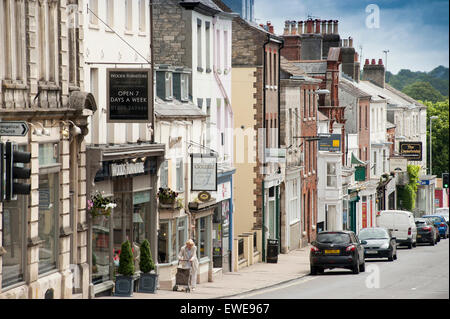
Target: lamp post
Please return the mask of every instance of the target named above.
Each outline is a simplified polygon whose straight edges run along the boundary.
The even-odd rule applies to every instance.
[[[436,119],[439,117],[437,116],[431,116],[430,119],[430,175],[432,175],[432,120]]]

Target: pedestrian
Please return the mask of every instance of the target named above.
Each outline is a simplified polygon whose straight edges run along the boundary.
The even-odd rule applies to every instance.
[[[178,257],[181,263],[182,268],[186,269],[190,269],[191,278],[190,279],[190,287],[192,291],[195,290],[197,278],[197,273],[199,265],[197,257],[197,248],[194,243],[192,239],[189,239],[181,249]]]

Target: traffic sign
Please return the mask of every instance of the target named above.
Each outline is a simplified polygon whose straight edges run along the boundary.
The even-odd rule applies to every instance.
[[[28,124],[26,122],[20,121],[0,121],[0,136],[26,136],[29,130]]]

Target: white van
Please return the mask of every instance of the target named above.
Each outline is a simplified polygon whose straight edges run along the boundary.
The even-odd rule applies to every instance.
[[[396,237],[396,242],[401,245],[407,245],[409,249],[416,247],[416,243],[417,229],[415,223],[414,218],[412,213],[408,211],[396,210],[385,210],[379,212],[376,217],[376,225],[379,227],[383,227],[387,229],[392,232],[392,237]]]

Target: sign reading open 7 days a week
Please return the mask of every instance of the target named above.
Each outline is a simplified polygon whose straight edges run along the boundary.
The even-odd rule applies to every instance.
[[[134,123],[145,122],[152,123],[153,119],[153,112],[152,83],[151,79],[152,75],[150,69],[131,69],[119,68],[117,69],[107,69],[107,122],[124,123],[122,122]]]
[[[421,161],[422,159],[422,142],[400,142],[399,145],[400,151],[400,155],[408,159],[408,161]]]

